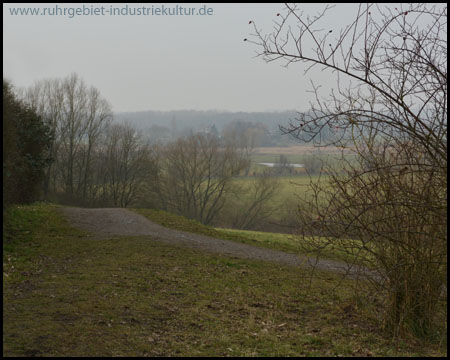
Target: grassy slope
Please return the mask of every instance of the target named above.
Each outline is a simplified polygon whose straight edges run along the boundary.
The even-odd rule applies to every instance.
[[[133,209],[134,211],[163,226],[174,229],[208,236],[216,238],[224,239],[256,246],[268,248],[287,252],[297,254],[304,248],[299,246],[300,239],[289,234],[243,230],[216,228],[204,225],[194,220],[189,219],[160,210],[144,209]],[[322,251],[321,255],[330,259],[342,261],[348,260],[348,255],[336,248],[329,246]]]
[[[159,356],[218,356],[375,355],[440,355],[439,349],[402,342],[396,350],[384,337],[369,314],[372,309],[357,304],[350,293],[340,288],[332,297],[328,291],[337,283],[331,274],[322,274],[310,283],[307,274],[298,269],[260,262],[213,255],[151,241],[146,237],[121,238],[98,240],[81,231],[71,228],[58,213],[54,205],[32,205],[14,209],[4,220],[3,291],[3,356]]]
[[[189,219],[160,210],[144,209],[131,209],[134,211],[163,226],[174,229],[208,236],[223,239],[249,244],[250,245],[261,246],[293,253],[298,253],[298,247],[295,241],[293,241],[292,236],[285,234],[266,233],[249,231],[240,231],[229,229],[216,228],[204,225],[194,220]]]

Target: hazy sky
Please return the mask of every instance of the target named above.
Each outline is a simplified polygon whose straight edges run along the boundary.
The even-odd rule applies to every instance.
[[[261,58],[255,58],[256,46],[243,41],[253,30],[248,20],[254,20],[266,33],[271,31],[277,13],[283,10],[284,4],[178,4],[182,6],[201,8],[205,5],[212,10],[212,15],[198,16],[94,16],[11,16],[11,8],[24,7],[54,8],[55,4],[3,4],[3,75],[18,87],[28,86],[36,80],[51,77],[64,77],[73,72],[78,73],[88,85],[94,85],[113,106],[114,111],[167,110],[193,109],[198,110],[262,111],[273,110],[307,110],[311,95],[305,91],[310,89],[309,76],[303,76],[304,65],[296,64],[286,69],[280,62],[265,63]],[[358,4],[338,4],[329,18],[329,27],[338,26],[339,21],[350,21]],[[317,71],[313,77],[320,85],[331,86],[328,74]],[[319,4],[300,4],[306,13],[316,14],[325,5]],[[133,4],[129,7],[160,7],[161,4]],[[61,8],[81,8],[83,4],[59,4]],[[108,10],[111,4],[95,4],[85,3],[87,8],[104,6]],[[171,8],[177,5],[173,3],[164,5]],[[113,4],[115,8],[126,4]]]

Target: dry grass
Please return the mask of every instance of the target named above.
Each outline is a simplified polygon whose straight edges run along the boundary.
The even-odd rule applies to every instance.
[[[337,279],[333,274],[322,273],[310,284],[309,275],[297,268],[214,255],[152,241],[152,237],[127,237],[99,240],[69,226],[53,205],[34,205],[14,209],[4,222],[3,291],[3,356],[373,356],[446,356],[446,349],[407,341],[392,344],[377,326],[376,309],[373,305],[358,303],[350,289],[351,281],[332,294],[330,290],[336,285]]]

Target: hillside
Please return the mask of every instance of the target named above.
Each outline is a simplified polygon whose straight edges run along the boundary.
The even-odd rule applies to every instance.
[[[319,276],[311,280],[308,271],[295,267],[210,253],[153,240],[151,236],[98,237],[91,233],[75,229],[69,224],[56,205],[39,205],[14,207],[4,221],[3,356],[338,356],[442,355],[445,350],[438,347],[422,347],[418,344],[403,342],[393,345],[376,325],[376,310],[356,300],[347,287],[336,287],[340,280],[330,272],[318,272]]]

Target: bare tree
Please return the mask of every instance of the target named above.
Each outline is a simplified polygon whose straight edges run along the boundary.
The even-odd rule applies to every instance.
[[[63,161],[64,165],[62,169],[64,181],[64,189],[66,194],[71,198],[75,195],[76,185],[76,166],[77,156],[83,144],[83,138],[85,134],[86,126],[87,89],[85,84],[76,74],[72,74],[63,81],[64,102],[63,113],[61,120],[61,143],[65,157]]]
[[[230,146],[240,150],[247,159],[250,159],[254,151],[254,148],[259,145],[260,139],[263,133],[262,129],[254,127],[253,124],[244,122],[239,120],[237,121],[233,121],[225,126],[222,132],[222,137],[224,142]],[[245,176],[249,175],[251,167],[251,161],[248,161],[245,170]]]
[[[92,154],[98,144],[98,140],[102,132],[104,132],[110,121],[112,116],[110,105],[106,100],[102,99],[98,90],[93,87],[89,89],[88,94],[85,130],[84,143],[81,153],[81,165],[79,168],[79,176],[77,192],[85,202],[88,198],[88,192],[89,188],[92,188],[92,175],[94,171],[92,168]]]
[[[286,4],[285,13],[278,14],[274,32],[266,36],[254,23],[254,38],[248,41],[257,45],[265,61],[285,60],[287,65],[298,62],[307,63],[307,71],[318,68],[334,72],[337,76],[337,86],[326,102],[319,96],[318,87],[313,84],[316,100],[309,113],[302,114],[282,130],[304,141],[309,141],[321,146],[332,144],[352,152],[356,155],[351,162],[343,155],[344,165],[338,170],[329,168],[330,183],[313,185],[314,199],[301,204],[299,215],[302,221],[302,240],[318,250],[337,244],[360,264],[364,264],[372,269],[370,280],[378,290],[387,291],[386,322],[395,335],[405,329],[422,336],[430,336],[434,334],[442,287],[446,286],[447,224],[447,43],[446,35],[447,7],[413,4],[396,8],[373,5],[360,5],[353,21],[339,32],[325,26],[330,7],[315,16],[305,16],[296,5]],[[330,141],[324,143],[323,129],[335,131]],[[309,235],[319,230],[323,237],[317,241]],[[351,80],[348,86],[343,86],[343,78]]]
[[[292,174],[293,170],[293,166],[288,162],[288,157],[284,154],[280,154],[279,159],[274,163],[272,168],[271,170],[272,174],[277,175],[287,175]]]
[[[278,180],[272,176],[271,172],[267,171],[260,176],[253,178],[250,186],[246,186],[234,191],[237,202],[233,203],[233,210],[234,216],[232,224],[233,228],[245,229],[256,228],[260,226],[277,210],[277,206],[273,205],[271,202],[279,186]],[[240,209],[236,215],[236,208]]]
[[[302,161],[305,169],[307,173],[312,175],[315,174],[319,174],[324,166],[324,162],[319,158],[315,155],[311,155],[309,156],[304,156],[303,160]]]
[[[140,134],[128,124],[123,124],[114,124],[108,127],[105,132],[103,149],[98,155],[97,182],[100,187],[99,196],[101,199],[101,203],[118,207],[126,207],[135,201],[142,186],[146,175],[147,163],[149,161],[147,144],[142,143]]]
[[[231,144],[221,144],[216,137],[205,134],[196,134],[167,145],[163,150],[162,160],[162,169],[155,185],[159,189],[159,194],[169,210],[197,220],[206,224],[210,224],[224,206],[232,178],[240,173],[247,166],[248,160],[245,154]]]
[[[46,175],[44,183],[44,193],[48,195],[51,182],[54,194],[63,191],[68,199],[86,203],[90,203],[88,189],[94,189],[91,185],[92,179],[92,154],[98,145],[98,139],[101,133],[113,117],[109,103],[103,98],[95,87],[87,87],[82,79],[76,74],[72,74],[63,80],[57,79],[48,79],[37,82],[23,93],[24,100],[43,117],[50,127],[53,139],[50,149],[50,156],[53,160],[46,170]]]

